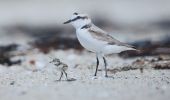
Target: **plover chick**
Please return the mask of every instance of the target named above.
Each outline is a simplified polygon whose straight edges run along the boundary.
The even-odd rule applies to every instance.
[[[68,80],[67,74],[66,71],[68,69],[68,65],[63,63],[64,62],[61,62],[58,58],[54,58],[51,62],[48,62],[54,64],[56,66],[57,70],[61,72],[60,79],[59,77],[58,81],[61,81],[61,79],[64,73],[66,77],[66,80]]]
[[[82,46],[88,50],[92,52],[96,53],[96,57],[97,61],[96,68],[94,76],[98,75],[97,74],[98,67],[99,63],[99,57],[102,57],[105,65],[105,77],[107,77],[107,63],[105,57],[105,56],[110,54],[119,53],[123,51],[130,50],[137,50],[132,46],[127,44],[119,41],[103,30],[94,25],[91,20],[88,16],[89,15],[84,14],[74,13],[70,19],[67,21],[63,23],[65,24],[70,23],[74,26],[76,30],[76,34],[79,41]]]

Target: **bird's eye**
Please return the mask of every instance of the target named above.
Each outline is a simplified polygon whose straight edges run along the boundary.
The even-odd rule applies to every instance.
[[[75,12],[74,14],[73,12],[73,15],[77,15],[79,14]]]

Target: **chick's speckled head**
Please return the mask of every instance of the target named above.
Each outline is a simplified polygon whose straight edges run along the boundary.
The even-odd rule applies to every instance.
[[[53,59],[53,60],[48,63],[60,63],[60,59],[56,58]]]

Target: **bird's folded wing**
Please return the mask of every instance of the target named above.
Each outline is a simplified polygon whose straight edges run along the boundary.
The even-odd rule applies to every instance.
[[[93,37],[99,40],[104,41],[109,43],[107,44],[114,45],[125,46],[130,48],[134,48],[135,47],[128,44],[121,42],[117,40],[107,33],[96,26],[94,24],[88,31],[90,32]]]

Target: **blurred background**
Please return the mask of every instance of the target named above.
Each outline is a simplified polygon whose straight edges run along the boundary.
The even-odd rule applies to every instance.
[[[27,45],[37,48],[44,53],[48,53],[51,49],[70,49],[81,50],[83,49],[80,45],[76,38],[75,29],[70,25],[63,25],[63,22],[69,19],[71,15],[75,12],[82,13],[88,13],[92,20],[96,25],[105,30],[110,34],[119,40],[126,42],[135,46],[138,48],[143,50],[143,53],[139,54],[130,52],[125,56],[138,56],[149,55],[170,54],[170,5],[170,1],[168,0],[120,0],[85,0],[74,0],[70,1],[66,0],[58,1],[60,0],[0,0],[0,35],[1,57],[5,51],[11,50],[11,46],[17,47],[18,45],[22,46]],[[3,50],[7,48],[9,50]]]
[[[169,100],[170,96],[170,34],[170,0],[0,0],[0,100],[27,100],[56,100],[57,97],[60,100],[110,100],[133,100],[132,98],[139,100]],[[104,74],[103,59],[99,59],[100,63],[97,77],[92,76],[96,69],[96,63],[95,54],[87,51],[80,45],[76,37],[75,29],[70,25],[64,25],[63,22],[68,21],[74,12],[88,14],[92,19],[93,23],[101,28],[120,41],[130,44],[141,50],[141,52],[129,51],[122,52],[114,56],[107,56],[108,65],[107,69],[109,77],[105,79]],[[59,78],[60,72],[55,65],[48,63],[57,57],[62,62],[68,65],[68,70],[66,70],[70,79],[66,81],[64,76],[61,82],[55,81]]]

